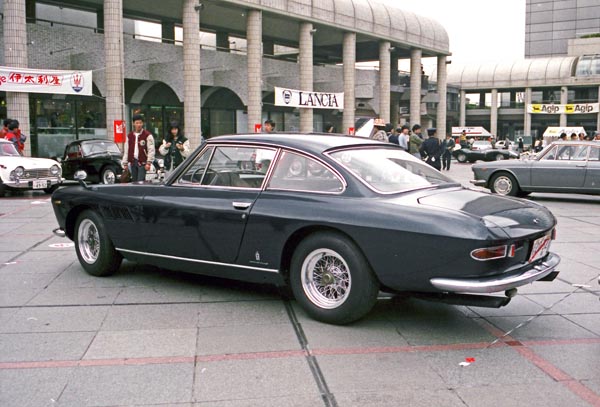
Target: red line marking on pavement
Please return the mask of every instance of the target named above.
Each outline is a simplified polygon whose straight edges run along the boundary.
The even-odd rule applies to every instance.
[[[487,321],[482,321],[481,325],[493,335],[500,339],[537,367],[543,372],[569,389],[571,392],[595,407],[600,407],[600,395],[599,395],[542,357],[535,353],[535,351],[527,346],[538,346],[567,345],[595,343],[600,343],[600,338],[588,338],[576,339],[554,340],[528,341],[521,342],[516,340],[509,335],[507,335]]]
[[[281,358],[305,356],[308,354],[302,350],[297,350],[295,351],[285,351],[263,352],[246,353],[228,354],[207,355],[197,356],[196,359],[197,362],[213,362],[235,360],[245,360],[264,359]]]
[[[363,354],[386,353],[399,353],[422,352],[451,351],[449,350],[465,350],[482,349],[489,346],[489,342],[481,342],[479,343],[466,343],[439,345],[414,346],[392,347],[379,347],[357,348],[343,348],[321,349],[313,349],[310,353],[314,355],[342,355]],[[498,347],[505,346],[501,342],[492,346],[493,347]]]

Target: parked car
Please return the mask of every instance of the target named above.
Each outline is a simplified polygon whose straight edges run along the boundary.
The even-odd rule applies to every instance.
[[[493,148],[493,147],[490,141],[484,140],[475,140],[471,145],[471,150],[475,151],[478,150],[488,150]]]
[[[80,264],[90,275],[107,276],[118,270],[123,258],[170,269],[290,287],[300,305],[315,319],[343,325],[363,317],[373,306],[380,291],[414,294],[424,298],[478,306],[499,307],[508,303],[516,287],[539,280],[553,280],[560,257],[549,250],[556,223],[554,216],[541,205],[464,188],[456,182],[394,145],[357,137],[297,134],[248,134],[210,138],[161,184],[148,182],[88,187],[84,184],[56,190],[52,202],[59,227],[55,232],[74,241]],[[496,292],[504,292],[506,296],[489,296]]]
[[[50,159],[27,157],[21,156],[12,142],[4,139],[0,139],[0,197],[4,196],[7,191],[42,190],[47,193],[51,193],[60,185],[63,180],[61,176],[62,171],[60,164],[56,161]]]
[[[517,144],[514,142],[510,140],[504,139],[506,140],[499,140],[495,142],[495,148],[501,150],[505,149],[515,151],[517,150]]]
[[[565,142],[554,142],[539,153],[526,160],[484,164],[476,164],[471,167],[475,178],[471,183],[488,188],[493,192],[503,195],[523,196],[533,192],[559,192],[593,194],[600,194],[600,143],[589,141],[569,141]]]
[[[478,160],[489,161],[495,161],[519,158],[519,154],[511,150],[491,149],[475,150],[464,148],[455,149],[452,153],[453,157],[459,162],[462,163],[469,162],[473,163]]]
[[[85,140],[77,140],[70,143],[65,147],[64,155],[61,160],[65,179],[74,180],[75,173],[79,170],[84,170],[87,174],[89,181],[94,183],[113,184],[119,181],[122,171],[122,153],[116,143],[110,140],[104,139],[87,139]]]

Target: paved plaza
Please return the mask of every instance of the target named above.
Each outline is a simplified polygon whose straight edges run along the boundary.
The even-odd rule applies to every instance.
[[[205,406],[228,407],[255,406],[404,406],[485,407],[495,405],[509,406],[579,407],[600,405],[600,197],[578,195],[532,194],[531,199],[550,208],[558,219],[557,239],[551,248],[561,256],[560,274],[554,282],[540,282],[523,288],[508,306],[498,309],[457,306],[383,295],[372,312],[363,320],[348,326],[329,326],[310,319],[287,294],[270,287],[171,272],[157,268],[125,262],[116,276],[98,279],[83,273],[70,240],[55,237],[51,231],[57,226],[48,195],[31,193],[0,199],[0,406],[12,407],[41,406]],[[466,185],[471,177],[470,164],[454,164],[449,174]]]

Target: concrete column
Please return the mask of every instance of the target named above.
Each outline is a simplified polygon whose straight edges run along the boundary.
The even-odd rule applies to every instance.
[[[262,21],[262,12],[257,10],[249,10],[247,14],[247,65],[248,107],[248,132],[254,132],[254,128],[255,124],[261,124],[262,116]]]
[[[390,94],[390,121],[395,127],[398,123],[399,94],[395,92]],[[390,62],[390,83],[394,85],[398,85],[398,58],[396,54],[392,52]]]
[[[299,74],[301,91],[313,91],[313,25],[310,23],[304,22],[300,24],[299,41],[299,56],[298,60],[299,66]],[[300,108],[300,132],[313,132],[313,108]]]
[[[343,40],[343,70],[344,92],[344,108],[341,133],[347,133],[349,128],[354,128],[355,120],[355,75],[356,53],[356,33],[345,32]]]
[[[379,117],[386,122],[390,122],[390,100],[391,84],[390,80],[391,62],[390,49],[391,45],[389,41],[381,41],[379,44]]]
[[[466,126],[466,93],[464,90],[460,90],[460,101],[459,122],[459,126],[464,127]]]
[[[107,138],[111,140],[114,139],[113,128],[113,120],[124,120],[124,70],[123,33],[122,0],[104,0],[104,42],[105,64],[106,88],[106,118]]]
[[[24,68],[28,67],[26,12],[25,1],[19,0],[5,0],[3,12],[4,14],[3,40],[4,44],[4,62],[6,66]],[[7,112],[7,118],[19,120],[21,132],[28,136],[30,135],[29,93],[13,92],[6,92]],[[25,144],[24,154],[31,157],[31,138]]]
[[[421,123],[421,82],[422,74],[421,65],[422,49],[411,49],[410,76],[410,125]]]
[[[568,103],[568,87],[564,86],[561,87],[560,100],[560,104],[564,105]],[[563,127],[567,126],[567,117],[566,113],[561,113],[560,116],[559,122],[559,126]]]
[[[491,102],[490,125],[490,131],[493,135],[497,137],[498,121],[498,89],[491,89]]]
[[[446,56],[438,56],[437,61],[437,90],[439,98],[437,109],[437,121],[438,137],[444,139],[448,132],[446,122],[447,124],[447,71]]]
[[[532,88],[527,88],[525,89],[524,112],[524,135],[529,135],[531,134],[532,126],[532,114],[528,112],[528,107],[532,102]]]
[[[200,15],[200,10],[196,10],[197,0],[184,0],[182,13],[183,27],[183,65],[184,93],[184,118],[185,134],[194,148],[200,145],[203,139],[201,124],[201,63],[199,31]]]

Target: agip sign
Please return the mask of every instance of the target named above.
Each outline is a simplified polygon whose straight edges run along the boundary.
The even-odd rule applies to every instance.
[[[293,89],[275,87],[275,106],[284,106],[298,108],[331,109],[342,110],[344,106],[344,93],[305,91]]]
[[[599,113],[599,103],[580,103],[578,104],[531,104],[527,105],[527,113],[536,114],[578,114]]]

